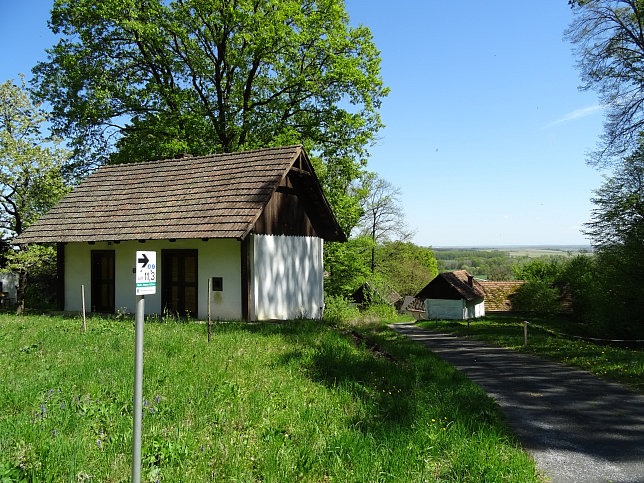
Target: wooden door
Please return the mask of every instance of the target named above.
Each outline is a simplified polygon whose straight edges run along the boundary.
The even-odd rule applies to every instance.
[[[196,317],[198,304],[198,263],[197,250],[162,250],[162,305],[164,310],[181,317],[187,316]]]
[[[112,250],[97,250],[91,252],[91,312],[115,313],[115,252]]]

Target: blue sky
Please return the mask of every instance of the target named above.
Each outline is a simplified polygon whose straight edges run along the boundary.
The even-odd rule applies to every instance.
[[[369,26],[382,56],[382,75],[391,92],[380,113],[387,127],[379,133],[378,143],[372,148],[369,168],[401,189],[403,209],[407,223],[416,233],[414,241],[423,246],[476,246],[589,244],[579,229],[590,217],[592,191],[602,184],[602,174],[585,163],[588,154],[595,146],[602,131],[603,114],[595,93],[578,91],[580,80],[570,45],[561,36],[573,17],[566,0],[546,0],[535,2],[463,0],[457,3],[434,0],[345,0],[352,24]],[[0,74],[0,83],[23,72],[29,77],[32,65],[45,58],[44,50],[56,41],[46,26],[51,0],[0,1]]]

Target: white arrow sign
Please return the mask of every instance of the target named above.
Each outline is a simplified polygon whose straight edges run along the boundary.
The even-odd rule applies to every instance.
[[[136,295],[148,295],[156,293],[156,251],[136,251]]]

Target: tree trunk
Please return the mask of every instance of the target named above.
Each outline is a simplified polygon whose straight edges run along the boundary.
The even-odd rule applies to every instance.
[[[26,270],[22,269],[18,273],[19,276],[18,281],[17,294],[16,298],[17,300],[16,315],[23,315],[25,307],[25,289],[27,281],[27,274]]]

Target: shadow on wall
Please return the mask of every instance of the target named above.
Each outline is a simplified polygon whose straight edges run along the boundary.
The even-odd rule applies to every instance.
[[[322,240],[314,237],[270,236],[260,235],[254,238],[256,314],[257,319],[320,318],[324,301],[323,292]]]

